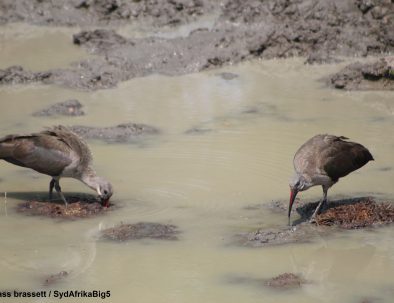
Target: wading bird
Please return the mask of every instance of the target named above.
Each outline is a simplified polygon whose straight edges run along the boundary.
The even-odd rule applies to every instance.
[[[49,186],[49,199],[52,198],[53,187],[55,189],[67,207],[67,201],[61,191],[59,180],[62,177],[69,177],[78,179],[97,192],[103,205],[108,206],[110,198],[113,192],[111,184],[103,178],[98,176],[92,167],[92,157],[91,152],[86,142],[75,133],[63,126],[56,126],[52,128],[38,133],[26,135],[8,135],[0,139],[0,158],[10,163],[20,166],[30,168],[40,173],[48,175],[52,177]]]
[[[370,152],[362,145],[354,142],[344,141],[348,138],[342,136],[338,137],[333,135],[321,134],[313,137],[303,144],[296,153],[293,160],[295,172],[294,176],[290,182],[290,197],[288,213],[289,223],[292,206],[298,192],[306,190],[313,186],[321,185],[323,190],[323,198],[318,205],[313,214],[311,220],[313,220],[321,208],[323,204],[327,202],[327,192],[329,188],[337,182],[339,178],[343,177],[360,168],[370,161],[374,159]]]

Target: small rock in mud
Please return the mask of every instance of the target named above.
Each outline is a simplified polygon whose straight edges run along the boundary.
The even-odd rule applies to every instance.
[[[22,66],[12,66],[5,69],[0,69],[0,84],[25,84],[35,82],[44,81],[51,77],[51,72],[33,72],[25,70]]]
[[[327,210],[316,216],[316,223],[319,225],[336,226],[347,229],[364,228],[364,227],[388,224],[392,223],[394,220],[394,205],[391,203],[378,203],[371,199],[367,199],[354,204],[342,205],[330,208]]]
[[[105,239],[120,241],[133,240],[148,238],[152,239],[167,240],[178,240],[177,234],[179,234],[178,228],[174,225],[168,225],[156,223],[144,222],[133,224],[121,224],[115,227],[106,229],[102,231],[102,237]]]
[[[68,272],[66,271],[62,271],[56,274],[53,274],[47,277],[44,282],[44,286],[50,286],[58,282],[68,276]]]
[[[293,273],[285,273],[273,278],[272,278],[265,282],[265,285],[272,288],[281,289],[299,288],[300,287],[307,282],[306,281],[306,280],[301,277],[300,276]]]
[[[86,139],[91,139],[102,140],[109,143],[133,143],[138,139],[143,136],[150,135],[154,135],[159,133],[158,129],[149,125],[132,123],[124,123],[116,126],[110,127],[100,127],[78,126],[71,126],[70,129],[82,137]]]
[[[78,100],[72,99],[71,100],[67,100],[63,102],[57,103],[45,109],[33,113],[33,116],[53,116],[57,115],[70,116],[80,116],[85,115],[84,111],[82,109],[82,105]]]
[[[38,216],[42,216],[54,218],[65,219],[70,219],[87,218],[92,217],[106,213],[109,209],[109,207],[104,207],[94,199],[84,199],[82,202],[81,199],[77,197],[67,197],[68,202],[69,202],[67,207],[61,202],[63,204],[51,202],[28,201],[21,203],[17,206],[17,212],[29,215]]]
[[[394,90],[394,56],[392,57],[387,57],[374,62],[366,64],[356,63],[347,66],[337,73],[329,77],[328,84],[333,87],[338,89],[353,90]]]

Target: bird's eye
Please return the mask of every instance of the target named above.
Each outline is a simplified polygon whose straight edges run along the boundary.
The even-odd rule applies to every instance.
[[[109,193],[107,192],[109,191],[105,190],[102,192],[106,195]]]

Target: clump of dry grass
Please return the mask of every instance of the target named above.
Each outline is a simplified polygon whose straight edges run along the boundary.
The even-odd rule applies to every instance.
[[[333,207],[316,216],[315,220],[318,225],[337,226],[348,229],[362,228],[370,226],[388,224],[394,222],[394,207],[392,203],[386,202],[377,202],[370,198],[366,198],[366,199],[354,204],[347,204]]]

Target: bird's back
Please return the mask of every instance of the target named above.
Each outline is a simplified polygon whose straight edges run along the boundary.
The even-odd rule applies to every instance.
[[[303,144],[296,153],[294,157],[294,167],[297,173],[303,174],[305,173],[311,176],[319,174],[328,176],[335,182],[340,178],[345,176],[355,170],[360,168],[373,159],[373,158],[369,151],[365,147],[358,143],[346,141],[346,137],[339,137],[331,135],[316,135]]]
[[[9,135],[0,139],[0,158],[11,163],[21,166],[31,168],[41,173],[53,176],[58,176],[63,174],[66,168],[71,169],[68,173],[71,176],[80,174],[80,170],[82,170],[89,166],[92,160],[90,149],[84,141],[77,135],[63,126],[57,126],[42,132],[26,135]]]

